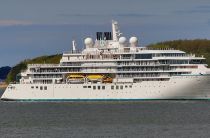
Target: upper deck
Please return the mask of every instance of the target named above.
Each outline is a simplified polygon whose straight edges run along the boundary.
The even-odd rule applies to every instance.
[[[111,48],[103,49],[93,48],[85,49],[82,51],[71,51],[63,53],[63,56],[61,60],[61,63],[66,62],[80,62],[99,61],[105,62],[108,61],[113,61],[113,62],[118,61],[122,61],[137,60],[135,61],[142,60],[162,60],[160,59],[171,60],[175,59],[178,60],[203,60],[206,58],[202,57],[197,57],[193,54],[188,54],[182,51],[173,49],[166,48],[164,49],[156,49],[144,47],[138,47],[134,48],[126,47],[122,47],[124,48],[116,49],[109,49]]]

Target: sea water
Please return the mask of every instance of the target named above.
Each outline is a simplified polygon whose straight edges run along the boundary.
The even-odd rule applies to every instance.
[[[42,137],[46,138],[59,137],[83,137],[105,138],[107,137],[112,138],[119,137],[121,138],[151,137],[210,137],[210,101],[157,101],[119,102],[108,101],[106,102],[6,102],[0,101],[0,137],[24,137],[28,138],[35,137]],[[0,90],[1,95],[4,90]]]

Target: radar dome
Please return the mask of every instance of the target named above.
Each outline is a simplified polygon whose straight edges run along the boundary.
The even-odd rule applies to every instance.
[[[129,41],[132,46],[137,46],[138,42],[138,38],[136,37],[131,37]]]
[[[119,40],[120,45],[121,44],[125,44],[127,40],[125,37],[120,37]]]
[[[92,47],[93,46],[93,42],[92,38],[89,37],[85,39],[84,42],[87,48],[88,47]]]

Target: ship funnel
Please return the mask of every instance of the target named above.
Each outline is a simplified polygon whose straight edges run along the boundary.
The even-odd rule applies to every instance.
[[[114,41],[118,41],[122,34],[121,32],[120,34],[120,28],[119,30],[118,22],[113,20],[112,20],[112,25],[113,39]]]

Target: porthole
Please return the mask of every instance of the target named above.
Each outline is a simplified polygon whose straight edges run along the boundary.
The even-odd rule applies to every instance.
[[[93,86],[94,91],[96,88],[96,86]]]
[[[112,91],[114,88],[114,86],[111,86]]]
[[[119,86],[117,84],[116,89],[119,89]]]
[[[44,86],[44,90],[47,90],[47,86]]]

